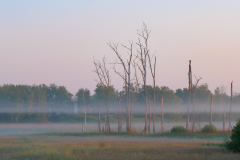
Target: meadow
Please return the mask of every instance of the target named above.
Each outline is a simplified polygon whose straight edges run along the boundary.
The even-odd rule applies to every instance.
[[[230,133],[226,132],[217,132],[212,134],[194,133],[177,134],[167,133],[150,134],[146,135],[138,133],[123,133],[119,134],[115,133],[91,133],[69,132],[54,132],[52,133],[47,133],[24,135],[10,136],[4,135],[0,136],[0,159],[3,160],[42,160],[46,160],[93,159],[116,159],[114,160],[123,159],[171,159],[176,160],[187,159],[216,159],[221,160],[236,159],[240,159],[240,154],[232,153],[223,148],[224,140],[230,138]]]

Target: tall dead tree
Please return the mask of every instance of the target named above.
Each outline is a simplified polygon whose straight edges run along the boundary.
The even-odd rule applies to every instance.
[[[233,80],[231,83],[231,102],[229,114],[229,127],[228,129],[230,132],[231,128],[231,115],[232,111],[233,99]]]
[[[189,70],[188,74],[189,84],[189,102],[187,115],[186,130],[189,130],[189,125],[190,113],[191,99],[192,84],[192,77],[191,64],[191,60],[189,60]]]
[[[138,39],[138,43],[136,43],[138,47],[137,49],[137,53],[136,57],[139,61],[141,63],[136,65],[138,65],[138,68],[141,73],[142,78],[145,92],[145,97],[144,97],[146,105],[145,114],[145,127],[144,132],[147,133],[147,129],[148,123],[147,125],[148,103],[148,99],[147,82],[147,64],[149,52],[148,41],[150,33],[150,32],[147,27],[145,23],[143,23],[143,28],[139,31],[138,32],[139,38]],[[143,42],[141,42],[140,38],[142,38],[143,40]]]
[[[156,75],[156,57],[155,55],[155,60],[153,64],[152,66],[152,64],[151,57],[150,59],[150,54],[148,54],[149,64],[151,73],[153,80],[154,97],[153,98],[154,109],[153,120],[153,133],[155,133],[155,119],[156,105],[156,92],[155,94],[156,90],[156,85],[155,81],[156,77],[155,79]]]
[[[131,124],[130,126],[131,121],[130,117],[130,113],[129,108],[130,110],[131,92],[131,67],[133,52],[133,42],[130,42],[129,40],[130,46],[131,47],[128,47],[124,45],[121,46],[128,50],[127,51],[129,55],[129,60],[128,58],[127,63],[125,63],[118,50],[118,44],[110,43],[109,41],[108,45],[115,53],[117,56],[119,61],[117,61],[113,64],[118,64],[122,66],[123,68],[123,73],[118,72],[114,66],[114,69],[115,73],[119,75],[123,80],[125,84],[127,96],[126,116],[126,128],[127,132],[130,132],[131,130]]]
[[[195,75],[196,81],[196,83],[194,87],[196,88],[193,90],[193,121],[192,128],[192,132],[194,132],[195,126],[195,96],[197,89],[197,88],[199,81],[203,78],[199,77],[201,78],[197,78]]]
[[[105,130],[109,131],[108,132],[112,131],[110,130],[109,113],[109,99],[111,84],[111,79],[109,73],[109,71],[106,66],[106,62],[105,57],[103,57],[102,62],[94,60],[95,69],[94,71],[97,75],[98,76],[98,80],[96,80],[99,84],[103,85],[105,90],[104,91],[106,95],[106,99],[107,111],[106,123]]]
[[[122,92],[120,92],[120,95],[117,91],[117,97],[119,109],[118,114],[118,133],[121,133],[122,131],[122,113],[121,104]]]
[[[208,123],[212,124],[212,116],[213,102],[213,94],[211,92],[211,99],[210,112],[210,122]]]

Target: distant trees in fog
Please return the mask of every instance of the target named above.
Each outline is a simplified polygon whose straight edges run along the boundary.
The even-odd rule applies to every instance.
[[[102,84],[97,84],[93,94],[90,93],[90,90],[81,88],[76,92],[74,97],[64,86],[59,86],[52,84],[48,86],[44,84],[38,85],[18,85],[6,84],[1,86],[0,87],[0,108],[5,107],[26,107],[28,108],[31,104],[31,107],[40,107],[42,106],[51,108],[62,108],[71,107],[77,104],[80,108],[84,106],[96,106],[97,101],[101,104],[105,104],[104,98],[106,98]],[[188,88],[178,89],[175,91],[166,86],[156,86],[156,102],[159,106],[161,102],[161,97],[164,97],[164,104],[175,105],[183,105],[188,103]],[[207,83],[197,86],[195,98],[196,98],[196,103],[210,103],[211,96],[211,92],[209,89]],[[230,96],[224,91],[220,91],[220,87],[217,87],[214,92],[214,104],[226,103],[229,104],[230,102]],[[142,96],[145,94],[145,89],[143,85],[138,91],[132,85],[133,98],[134,104],[142,103],[145,101]],[[109,103],[117,103],[117,92],[121,92],[115,89],[114,86],[110,86]],[[154,93],[153,87],[147,84],[148,95],[150,100],[153,101]],[[234,93],[233,100],[234,104],[240,103],[240,93]],[[122,103],[126,103],[127,100],[125,88],[122,88]]]

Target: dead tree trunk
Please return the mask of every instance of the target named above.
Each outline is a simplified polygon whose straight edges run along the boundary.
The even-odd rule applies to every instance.
[[[210,112],[210,124],[212,124],[212,116],[213,102],[213,94],[211,92],[211,99]]]
[[[150,67],[151,74],[153,79],[153,83],[154,95],[153,100],[154,104],[154,108],[153,121],[153,133],[155,133],[155,117],[156,103],[156,92],[155,94],[156,90],[156,85],[155,81],[156,77],[155,79],[156,75],[155,77],[156,73],[155,75],[156,71],[155,73],[156,69],[156,57],[155,55],[155,60],[153,65],[152,67],[152,62],[150,56],[150,54],[148,54],[149,63]]]
[[[120,92],[120,95],[117,91],[117,96],[119,108],[118,115],[118,133],[121,133],[122,131],[122,113],[121,104],[122,92]]]
[[[233,99],[233,82],[231,82],[231,102],[229,114],[229,127],[228,129],[230,132],[231,128],[231,115],[232,111]]]
[[[149,122],[148,129],[148,133],[151,133],[151,108],[150,99],[149,102]]]
[[[147,61],[149,53],[148,41],[150,32],[147,28],[146,24],[144,22],[142,30],[138,31],[138,35],[142,38],[144,42],[142,43],[139,37],[138,42],[137,44],[139,48],[137,49],[137,53],[136,57],[140,62],[141,65],[139,66],[138,64],[138,69],[140,70],[142,77],[144,86],[145,94],[145,101],[146,105],[145,114],[145,128],[144,132],[147,133],[147,126],[148,126],[147,122],[148,118],[147,119],[148,105],[148,99],[147,82]]]
[[[192,79],[191,64],[191,60],[189,60],[189,70],[188,74],[189,82],[189,101],[188,110],[187,117],[186,130],[189,130],[189,126],[190,112],[191,98],[192,84]]]
[[[95,66],[95,71],[94,71],[98,76],[99,81],[96,81],[100,84],[103,85],[105,90],[104,91],[106,95],[107,114],[107,122],[105,126],[105,129],[109,131],[110,133],[110,129],[109,112],[109,97],[111,85],[111,81],[109,73],[109,71],[106,66],[106,62],[105,57],[103,57],[102,62],[98,61],[93,60],[95,61],[93,62]]]
[[[107,124],[108,126],[107,121],[107,115],[105,115],[105,132],[108,132],[108,129]]]
[[[133,101],[133,91],[131,91],[131,103],[130,107],[131,105],[130,109],[130,129],[132,129],[132,125],[131,124],[132,124],[132,120],[133,114],[132,116],[133,112],[132,114]]]
[[[86,111],[84,106],[84,111],[85,119],[84,132],[86,132]]]
[[[195,96],[197,89],[197,88],[199,81],[203,78],[199,77],[201,78],[198,78],[195,76],[196,79],[195,90],[192,91],[193,93],[192,92],[193,96],[193,121],[192,128],[192,132],[194,132],[195,128]]]
[[[164,120],[163,107],[163,96],[161,99],[161,132],[164,132]]]
[[[98,122],[99,132],[101,132],[101,127],[100,124],[101,126],[100,121],[100,105],[98,103]]]
[[[113,64],[118,64],[122,65],[124,72],[123,74],[120,73],[116,71],[115,66],[114,69],[115,73],[117,73],[123,80],[125,84],[126,88],[127,98],[126,115],[126,126],[127,132],[129,132],[131,131],[130,120],[130,107],[131,95],[130,91],[131,79],[131,67],[133,51],[133,42],[130,42],[130,47],[127,47],[123,45],[122,46],[127,49],[128,52],[130,52],[129,55],[129,60],[128,58],[127,63],[124,62],[118,51],[118,44],[114,44],[108,43],[108,46],[114,51],[118,58],[120,62],[117,62]]]

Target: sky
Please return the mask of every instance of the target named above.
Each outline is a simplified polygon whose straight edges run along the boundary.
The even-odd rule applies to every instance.
[[[110,0],[50,0],[52,1],[44,0],[0,0],[0,85],[7,84],[24,84],[33,85],[54,83],[58,85],[64,85],[70,92],[74,94],[81,88],[89,88],[92,94],[96,86],[97,75],[92,71],[94,70],[93,59],[101,59],[104,55],[109,67],[113,85],[119,90],[123,86],[123,82],[112,70],[112,63],[116,61],[117,57],[107,44],[109,41],[125,45],[129,45],[128,40],[137,43],[137,30],[141,28],[144,21],[151,31],[149,39],[150,53],[156,52],[157,60],[157,67],[156,84],[159,86],[167,86],[174,90],[188,86],[188,65],[190,59],[192,63],[193,76],[202,77],[200,84],[207,83],[212,92],[217,86],[225,85],[228,93],[230,92],[230,83],[233,81],[234,92],[240,92],[240,75],[239,71],[240,65],[240,12],[239,8],[240,4],[239,0],[151,0],[118,0],[114,1]],[[120,49],[120,54],[126,59],[128,56],[126,50]],[[152,80],[149,73],[148,84],[152,85]]]

